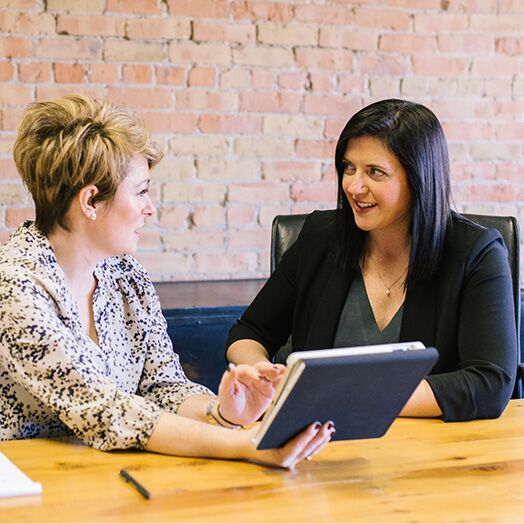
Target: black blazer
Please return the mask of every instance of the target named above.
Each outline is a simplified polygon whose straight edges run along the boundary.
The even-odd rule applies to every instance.
[[[500,416],[511,396],[515,378],[517,358],[517,339],[514,321],[514,307],[511,276],[506,248],[498,231],[486,229],[454,213],[452,223],[446,238],[443,260],[435,278],[407,288],[399,341],[421,341],[427,346],[437,347],[440,357],[427,379],[447,422]],[[298,239],[284,255],[280,263],[265,285],[234,327],[230,331],[227,346],[240,339],[252,339],[261,343],[272,358],[292,333],[293,350],[324,349],[332,346],[338,322],[353,276],[338,269],[329,253],[334,231],[335,210],[315,212],[308,216]]]

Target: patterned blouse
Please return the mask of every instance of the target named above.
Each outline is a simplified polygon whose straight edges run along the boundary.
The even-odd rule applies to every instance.
[[[172,347],[157,294],[144,268],[130,256],[108,258],[96,266],[95,275],[98,282],[94,295],[93,308],[99,345],[95,344],[82,328],[76,303],[66,287],[64,274],[46,237],[30,222],[25,222],[0,249],[0,440],[56,436],[72,432],[86,443],[98,449],[144,448],[162,411],[176,412],[180,404],[191,395],[212,394],[209,390],[188,380]]]

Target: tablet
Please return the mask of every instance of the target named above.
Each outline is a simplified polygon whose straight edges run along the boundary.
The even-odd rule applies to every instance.
[[[422,379],[426,376],[439,357],[435,348],[427,348],[420,342],[401,343],[296,352],[289,355],[286,370],[270,407],[265,414],[255,441],[258,450],[280,447],[314,421],[325,422],[331,419],[335,424],[336,432],[332,440],[342,440],[375,438],[384,435]]]

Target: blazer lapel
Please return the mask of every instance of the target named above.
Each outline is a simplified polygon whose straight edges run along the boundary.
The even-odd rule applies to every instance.
[[[307,334],[304,350],[330,348],[333,342],[340,315],[345,302],[352,279],[352,275],[345,274],[341,270],[334,268],[331,273],[319,302],[316,312]]]
[[[408,289],[405,301],[399,339],[400,342],[411,341],[421,341],[427,346],[434,346],[436,339],[437,286],[437,279],[432,279],[429,281],[419,283]]]

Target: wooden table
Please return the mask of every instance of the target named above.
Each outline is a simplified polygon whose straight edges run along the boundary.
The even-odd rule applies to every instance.
[[[49,440],[17,441],[2,443],[0,449],[34,480],[43,483],[43,495],[0,500],[0,522],[319,522],[323,521],[370,522],[524,522],[524,400],[514,400],[499,420],[448,424],[435,420],[398,419],[384,438],[372,440],[332,443],[309,463],[304,462],[294,471],[265,468],[254,464],[202,459],[184,459],[137,452],[99,452],[79,444]],[[152,492],[152,500],[146,501],[117,475],[124,466]]]

